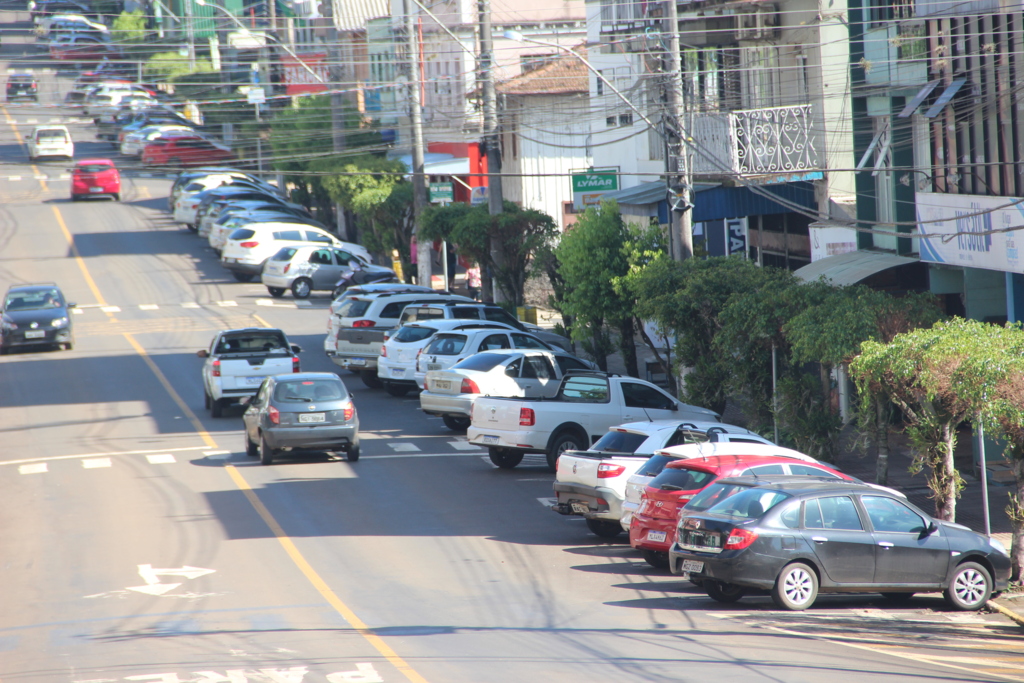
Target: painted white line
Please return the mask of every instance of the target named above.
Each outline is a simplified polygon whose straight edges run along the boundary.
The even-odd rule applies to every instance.
[[[77,315],[82,315],[84,311],[80,308],[77,307],[72,309],[71,308],[72,314]]]
[[[144,304],[138,306],[139,310],[158,310],[159,306],[155,304]]]
[[[475,444],[472,444],[467,441],[461,440],[456,440],[454,441],[450,441],[448,442],[450,446],[457,450],[464,451],[474,450],[478,451],[482,449]]]
[[[46,175],[36,175],[32,177],[34,178],[32,179],[41,180],[48,180],[50,176]]]
[[[104,306],[100,309],[106,313],[116,313],[121,312],[121,308],[117,306]]]
[[[259,306],[274,306],[275,304],[272,299],[257,299],[255,303]]]
[[[226,307],[236,307],[238,306],[237,302],[228,300],[229,301],[219,301],[215,302],[217,306]]]
[[[387,444],[392,450],[399,452],[419,452],[421,449],[414,444],[398,442],[391,442]]]
[[[46,463],[37,463],[39,464],[23,465],[19,467],[19,474],[29,474],[44,473],[48,471],[48,467]]]
[[[185,308],[193,309],[197,309],[201,307],[199,303],[193,302],[186,302],[181,304],[182,307]]]
[[[206,458],[213,461],[222,461],[226,460],[231,457],[231,453],[227,451],[210,451],[202,453]]]
[[[97,458],[93,459],[85,459],[81,461],[83,468],[87,469],[102,468],[107,468],[112,466],[112,462],[110,458]]]
[[[313,306],[313,302],[306,300],[299,300],[294,302],[294,306],[298,308],[307,308]]]
[[[20,176],[8,176],[8,180],[13,181],[19,181],[23,178]]]
[[[151,464],[172,464],[177,462],[173,454],[154,454],[146,456],[147,461]]]
[[[154,450],[154,449],[130,451],[115,453],[96,453],[56,456],[31,458],[7,461],[0,461],[0,466],[19,465],[27,463],[35,463],[87,458],[87,457],[139,455],[143,455],[151,453],[183,452],[196,451],[200,451],[209,448],[206,446],[197,446],[169,449]]]
[[[536,499],[545,507],[549,508],[553,505],[557,504],[557,499],[555,498],[540,497]]]

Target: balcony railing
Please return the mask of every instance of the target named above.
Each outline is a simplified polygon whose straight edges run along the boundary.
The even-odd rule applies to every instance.
[[[818,152],[814,146],[812,127],[811,104],[694,115],[693,134],[697,149],[693,155],[692,172],[694,176],[724,176],[737,175],[752,176],[790,174],[821,170]]]

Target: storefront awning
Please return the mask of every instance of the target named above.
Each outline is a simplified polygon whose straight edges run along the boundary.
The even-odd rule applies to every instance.
[[[856,284],[876,273],[895,267],[915,263],[920,259],[899,256],[884,252],[854,251],[829,257],[815,261],[794,271],[795,275],[805,281],[810,282],[824,278],[831,284],[837,286],[846,286]]]

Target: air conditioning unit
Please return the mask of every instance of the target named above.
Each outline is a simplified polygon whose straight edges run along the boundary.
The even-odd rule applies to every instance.
[[[763,4],[751,7],[749,11],[742,12],[735,15],[736,23],[734,33],[734,39],[738,41],[765,40],[776,37],[778,29],[779,20],[777,8],[774,4]]]

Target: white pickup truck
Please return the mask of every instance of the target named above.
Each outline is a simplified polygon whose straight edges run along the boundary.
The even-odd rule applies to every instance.
[[[300,362],[297,354],[301,352],[300,346],[290,344],[282,330],[263,328],[245,328],[219,331],[214,337],[208,349],[197,351],[197,357],[205,359],[202,371],[206,407],[214,418],[221,417],[226,406],[245,397],[255,395],[264,379],[269,376],[300,372]]]
[[[558,458],[565,451],[586,449],[612,426],[628,422],[676,418],[689,421],[719,421],[719,415],[711,410],[682,403],[653,384],[642,380],[592,371],[573,371],[564,378],[553,398],[524,400],[519,398],[479,397],[473,403],[467,436],[470,443],[489,447],[490,460],[499,467],[509,469],[518,465],[526,453],[545,453],[550,471],[555,471]]]

